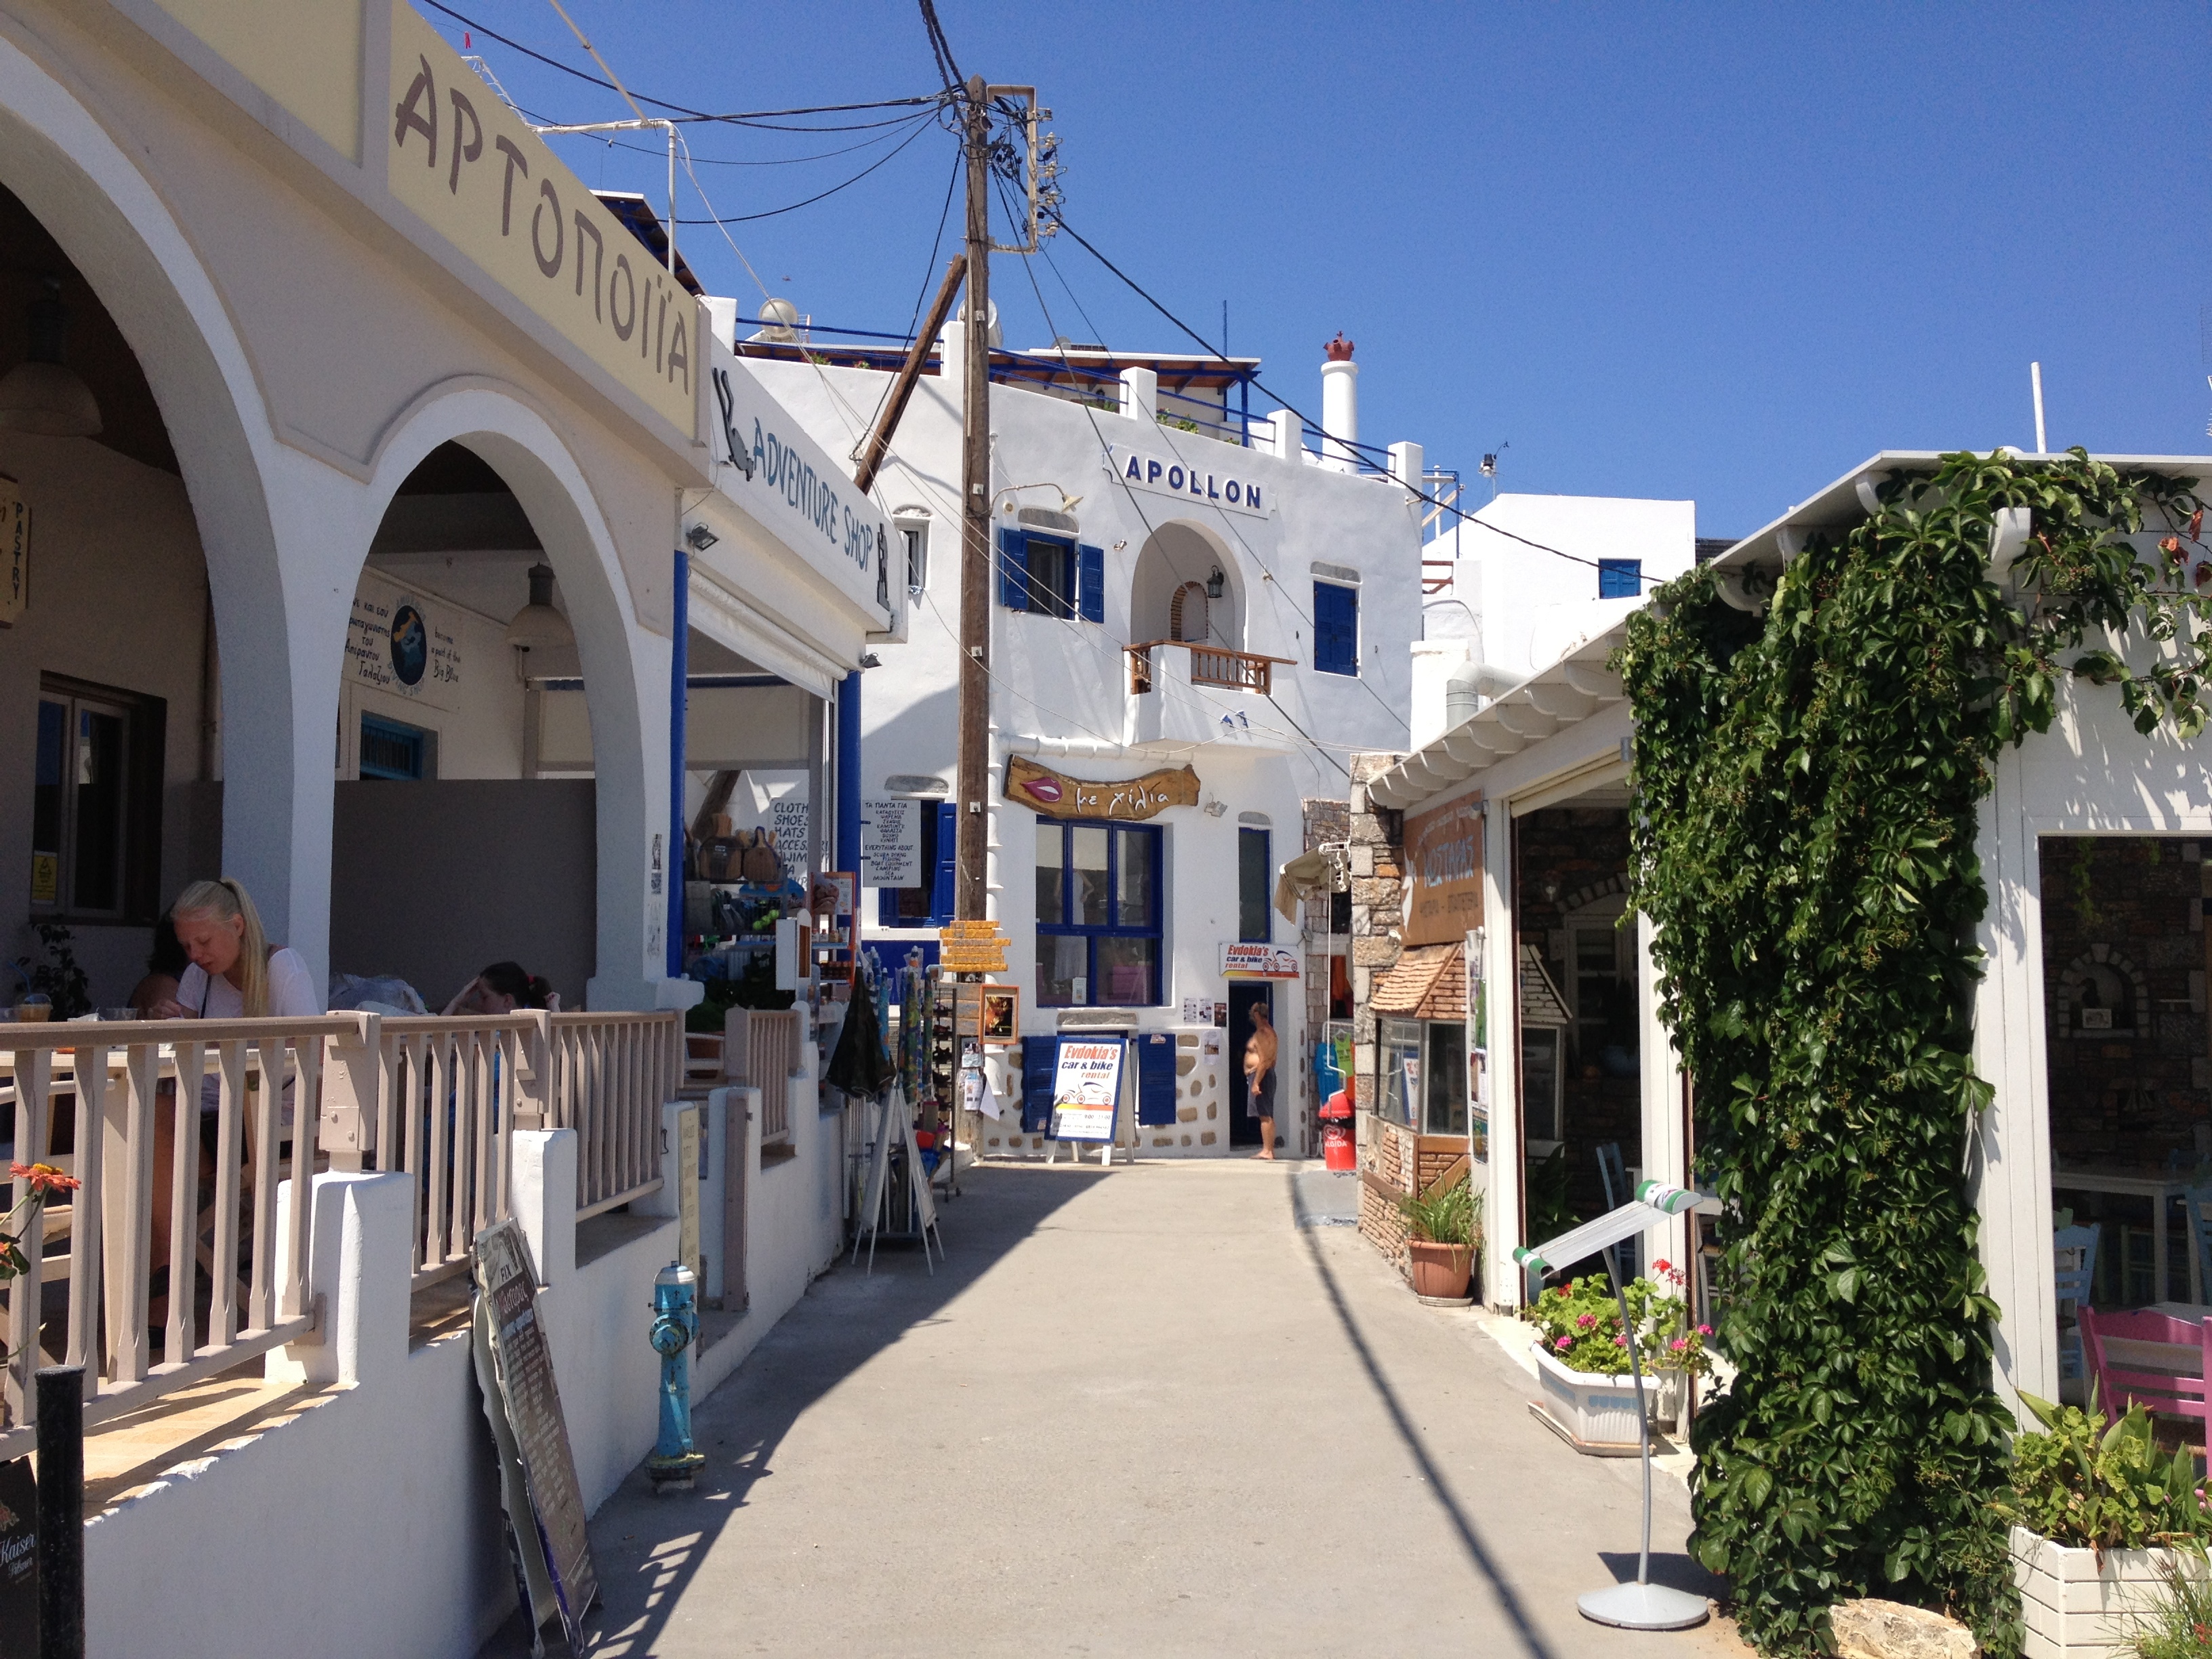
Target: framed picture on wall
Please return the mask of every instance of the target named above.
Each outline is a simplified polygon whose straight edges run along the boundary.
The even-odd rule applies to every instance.
[[[1019,988],[1018,985],[986,985],[981,987],[981,1040],[988,1044],[1009,1045],[1020,1042],[1018,1019]]]

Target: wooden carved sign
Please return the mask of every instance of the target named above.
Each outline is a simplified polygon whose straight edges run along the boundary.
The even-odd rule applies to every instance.
[[[1198,805],[1200,782],[1192,766],[1154,771],[1132,780],[1100,781],[1069,777],[1018,757],[1008,757],[1005,793],[1007,799],[1052,817],[1135,821],[1151,818],[1169,806]]]

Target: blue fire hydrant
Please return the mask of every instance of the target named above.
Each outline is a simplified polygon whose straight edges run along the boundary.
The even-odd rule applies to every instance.
[[[662,1360],[659,1437],[654,1450],[647,1461],[647,1470],[656,1490],[689,1490],[695,1473],[707,1460],[694,1449],[690,1423],[689,1350],[697,1336],[696,1278],[682,1261],[672,1261],[655,1279],[653,1306],[656,1316],[650,1332],[650,1341]]]

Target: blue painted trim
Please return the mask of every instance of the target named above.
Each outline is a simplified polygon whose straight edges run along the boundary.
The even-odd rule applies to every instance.
[[[684,964],[684,870],[687,696],[688,686],[688,609],[689,554],[679,547],[674,550],[672,672],[670,691],[670,810],[668,838],[663,864],[666,908],[665,949],[666,974],[671,979],[682,977]]]
[[[858,872],[860,863],[861,741],[861,672],[857,670],[848,672],[839,687],[836,702],[837,748],[833,786],[836,805],[836,870]]]

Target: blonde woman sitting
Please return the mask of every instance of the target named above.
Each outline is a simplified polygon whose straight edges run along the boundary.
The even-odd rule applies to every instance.
[[[180,894],[172,909],[176,936],[190,961],[179,976],[176,995],[149,1008],[149,1018],[311,1018],[325,1012],[308,964],[297,951],[269,944],[255,906],[240,882],[224,878],[193,883]],[[151,1223],[153,1285],[149,1319],[165,1321],[175,1146],[174,1111],[155,1113],[155,1170]],[[215,1119],[220,1103],[221,1080],[210,1073],[202,1078],[200,1178],[204,1182],[213,1173]],[[252,1159],[251,1127],[246,1129],[244,1155]]]

